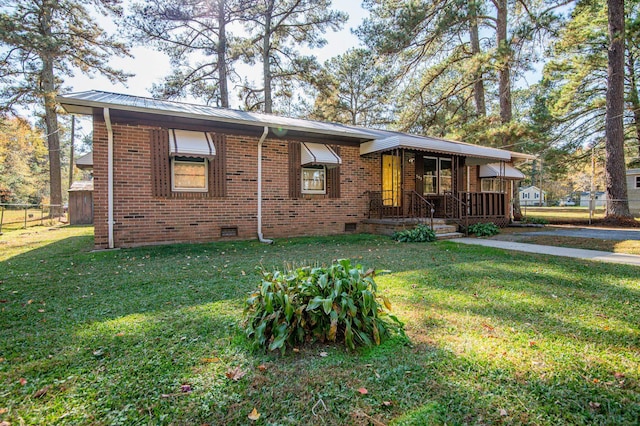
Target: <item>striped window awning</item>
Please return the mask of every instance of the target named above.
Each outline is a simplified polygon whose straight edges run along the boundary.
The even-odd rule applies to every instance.
[[[525,178],[524,174],[520,171],[512,166],[508,164],[500,163],[490,163],[480,166],[479,175],[480,178],[496,178],[501,177],[505,179],[509,179],[520,180]]]
[[[332,148],[325,144],[309,143],[303,142],[305,143],[301,143],[301,165],[323,165],[329,168],[336,167],[342,163],[341,159]]]
[[[169,148],[171,156],[191,157],[200,158],[211,158],[215,156],[216,152],[212,137],[209,133],[174,129],[169,129]]]

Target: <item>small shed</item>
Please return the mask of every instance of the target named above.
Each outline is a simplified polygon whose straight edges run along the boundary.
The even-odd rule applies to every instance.
[[[93,224],[93,181],[78,181],[73,183],[69,191],[69,223],[72,225],[89,224]]]

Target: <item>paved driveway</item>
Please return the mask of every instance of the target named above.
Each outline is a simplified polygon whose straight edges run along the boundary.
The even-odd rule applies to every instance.
[[[592,238],[604,240],[614,240],[618,241],[629,240],[640,240],[640,229],[636,230],[631,230],[627,229],[623,230],[596,228],[556,228],[552,229],[546,229],[543,231],[518,233],[518,235],[535,236],[545,235],[550,236],[575,237],[582,238]]]

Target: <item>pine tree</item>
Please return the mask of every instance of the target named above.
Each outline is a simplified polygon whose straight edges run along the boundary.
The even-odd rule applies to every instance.
[[[101,14],[120,14],[117,1],[94,2],[87,0],[0,0],[0,49],[3,53],[0,74],[0,107],[5,111],[14,111],[17,105],[37,105],[42,108],[49,154],[50,190],[50,204],[57,206],[62,206],[60,147],[58,116],[55,98],[61,88],[64,76],[72,76],[76,70],[88,74],[97,73],[107,76],[113,81],[125,81],[127,75],[109,66],[109,58],[113,55],[127,55],[128,51],[125,45],[106,34],[93,19],[90,12],[93,7]]]

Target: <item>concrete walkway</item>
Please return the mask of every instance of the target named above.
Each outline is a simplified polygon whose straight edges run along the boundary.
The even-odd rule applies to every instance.
[[[635,255],[592,250],[558,247],[533,244],[494,240],[479,239],[473,238],[459,238],[448,240],[451,242],[497,248],[524,252],[567,257],[596,261],[633,265],[640,266],[640,255]]]

